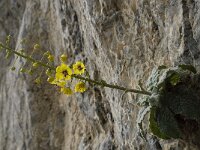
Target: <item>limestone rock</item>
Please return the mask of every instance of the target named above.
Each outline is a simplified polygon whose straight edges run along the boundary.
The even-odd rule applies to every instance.
[[[200,28],[200,1],[196,0],[91,0],[57,0],[53,1],[41,0],[0,0],[0,41],[5,41],[6,35],[10,34],[13,38],[11,44],[12,48],[17,49],[25,48],[27,53],[31,53],[34,43],[38,43],[42,46],[41,51],[49,50],[56,56],[55,65],[59,64],[58,58],[63,52],[68,55],[70,64],[80,59],[84,61],[92,78],[97,79],[102,79],[110,83],[118,84],[125,87],[136,88],[140,78],[145,83],[148,76],[154,67],[160,65],[172,66],[182,63],[186,63],[191,64],[200,69],[200,56],[199,52]],[[14,73],[8,69],[15,61],[5,59],[5,53],[0,53],[0,149],[5,150],[52,150],[73,150],[77,149],[98,150],[104,150],[119,149],[124,150],[134,149],[138,150],[177,149],[198,149],[199,143],[184,143],[178,140],[174,140],[162,141],[150,135],[147,143],[138,136],[136,125],[136,117],[139,109],[134,105],[136,102],[135,95],[130,93],[123,96],[123,92],[121,91],[95,86],[90,86],[87,92],[68,97],[59,93],[56,88],[45,82],[40,86],[35,85],[33,81],[37,76],[29,76],[18,73],[20,67],[27,64],[24,60],[18,58],[15,64],[17,69]],[[25,38],[27,43],[21,45],[20,41]],[[39,52],[36,57],[40,58]]]

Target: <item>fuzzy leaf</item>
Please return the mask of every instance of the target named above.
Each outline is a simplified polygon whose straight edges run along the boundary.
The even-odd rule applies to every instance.
[[[200,104],[200,100],[198,97],[197,93],[193,90],[189,88],[184,85],[183,85],[175,88],[173,92],[172,91],[165,94],[166,95],[162,97],[161,101],[171,109],[175,114],[179,114],[187,118],[188,119],[193,119],[199,122],[200,122],[200,110],[199,108]]]
[[[158,137],[164,139],[169,139],[169,137],[160,131],[160,130],[156,121],[156,107],[152,107],[150,111],[150,113],[149,124],[150,122],[149,127],[150,128],[152,133]]]
[[[169,79],[171,84],[174,85],[175,85],[180,82],[180,77],[178,73],[175,73],[171,75],[170,79]]]
[[[165,107],[160,108],[162,109],[157,109],[156,114],[157,121],[156,119],[156,121],[159,128],[162,133],[168,137],[175,138],[180,138],[181,136],[181,132],[178,126],[178,124],[174,117],[174,116],[171,111],[167,108]]]
[[[195,75],[197,72],[197,71],[194,66],[190,65],[187,65],[183,64],[178,66],[180,67],[180,68],[184,70],[188,70],[194,73]]]
[[[168,68],[164,65],[162,65],[157,68],[160,70]]]

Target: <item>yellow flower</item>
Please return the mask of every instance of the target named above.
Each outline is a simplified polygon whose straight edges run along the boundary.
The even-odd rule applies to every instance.
[[[85,64],[84,66],[83,62],[79,61],[74,64],[73,65],[74,74],[83,74],[85,70]]]
[[[62,87],[61,90],[62,93],[68,95],[72,95],[73,93],[73,91],[69,88],[68,87],[66,88],[67,87]]]
[[[56,79],[59,80],[70,80],[71,79],[72,71],[69,66],[63,63],[61,65],[56,68]]]
[[[86,89],[85,83],[83,82],[78,82],[75,86],[75,92],[81,92],[81,93],[85,91]]]

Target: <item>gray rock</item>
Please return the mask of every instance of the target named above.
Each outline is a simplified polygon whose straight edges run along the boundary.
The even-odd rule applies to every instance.
[[[41,53],[47,50],[51,51],[55,56],[55,65],[59,65],[59,56],[63,53],[67,53],[69,64],[79,60],[84,61],[92,78],[105,80],[109,83],[117,84],[131,88],[136,88],[138,84],[139,78],[144,83],[155,66],[164,65],[171,66],[183,63],[189,63],[200,69],[199,45],[200,37],[200,1],[196,0],[130,0],[59,0],[55,1],[33,0],[23,0],[19,1],[13,0],[0,0],[0,41],[5,41],[6,35],[10,34],[12,37],[11,48],[18,49],[24,48],[28,54],[31,54],[34,43],[38,43],[42,46],[40,51],[33,55],[40,60]],[[90,85],[88,90],[83,94],[76,94],[70,97],[61,95],[57,89],[46,82],[46,77],[42,76],[43,82],[40,86],[34,84],[35,75],[28,76],[17,71],[24,65],[29,67],[25,60],[18,58],[15,62],[12,56],[10,60],[5,60],[5,53],[0,52],[0,58],[0,149],[5,150],[58,150],[62,149],[69,150],[81,149],[89,150],[100,149],[104,150],[117,149],[125,150],[134,149],[138,150],[155,149],[174,149],[178,150],[187,149],[198,149],[197,147],[200,143],[190,143],[188,144],[178,140],[160,141],[153,137],[146,142],[139,137],[137,132],[136,123],[138,108],[134,105],[136,102],[135,95],[131,93],[124,95],[122,91]],[[8,69],[15,63],[16,71],[13,72]],[[20,41],[25,38],[27,43],[21,45]],[[38,69],[38,73],[42,71]]]

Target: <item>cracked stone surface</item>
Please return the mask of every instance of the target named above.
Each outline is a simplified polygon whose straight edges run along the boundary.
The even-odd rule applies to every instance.
[[[200,67],[200,0],[154,0],[57,0],[53,1],[47,0],[0,0],[0,41],[5,41],[5,37],[10,34],[12,37],[11,47],[17,50],[24,48],[27,54],[31,54],[34,43],[39,43],[41,46],[40,51],[34,54],[35,57],[40,59],[41,53],[47,50],[51,51],[55,56],[55,65],[59,64],[59,56],[63,53],[67,53],[69,63],[73,63],[78,60],[84,61],[92,78],[97,79],[102,79],[108,82],[131,88],[136,88],[140,79],[144,83],[155,66],[162,65],[173,66],[182,63],[193,64],[199,71]],[[122,91],[94,86],[89,86],[88,90],[82,94],[77,94],[70,97],[60,94],[57,88],[50,85],[46,82],[46,78],[42,76],[43,82],[40,86],[34,84],[35,74],[31,76],[19,73],[19,69],[23,66],[30,67],[25,60],[19,58],[15,61],[14,56],[7,60],[5,58],[5,52],[0,52],[0,149],[5,150],[109,150],[113,150],[117,149],[122,150],[161,150],[159,149],[167,150],[171,149],[180,150],[200,149],[200,143],[188,142],[177,140],[160,140],[150,135],[147,142],[140,138],[137,131],[136,122],[137,115],[139,108],[134,105],[136,101],[136,95],[130,93],[123,95]],[[14,64],[17,70],[13,72],[8,69]],[[24,44],[19,41],[26,39]]]

